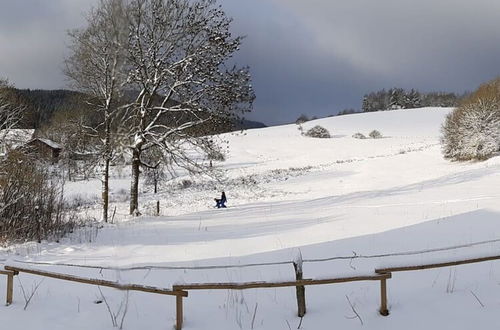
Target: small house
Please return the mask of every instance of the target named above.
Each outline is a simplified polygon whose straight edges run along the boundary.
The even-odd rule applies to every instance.
[[[39,155],[42,159],[48,160],[54,163],[58,162],[62,149],[61,145],[49,139],[43,138],[35,138],[26,143],[23,147],[29,150],[29,152]]]

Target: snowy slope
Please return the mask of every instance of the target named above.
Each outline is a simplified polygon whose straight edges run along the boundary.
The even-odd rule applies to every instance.
[[[228,265],[286,262],[294,259],[299,252],[309,261],[304,266],[305,277],[316,277],[371,273],[375,267],[438,261],[496,254],[500,249],[500,228],[497,224],[500,212],[500,157],[479,163],[451,163],[441,158],[439,142],[440,126],[450,109],[426,108],[350,115],[316,120],[303,124],[304,131],[318,124],[328,129],[334,138],[325,140],[303,137],[295,124],[246,131],[242,134],[228,134],[220,137],[229,141],[227,161],[221,164],[220,183],[207,178],[189,178],[194,184],[183,190],[168,182],[160,197],[166,217],[125,218],[126,203],[116,198],[119,223],[103,227],[95,237],[90,230],[81,230],[61,243],[27,244],[14,247],[0,254],[6,263],[41,262],[40,268],[119,281],[168,287],[174,283],[273,280],[288,280],[294,278],[291,264],[266,265],[238,268],[224,268]],[[500,304],[496,298],[500,279],[499,262],[401,274],[389,281],[390,317],[378,316],[378,288],[376,283],[357,283],[307,288],[308,313],[300,326],[304,329],[353,329],[365,326],[370,329],[471,328],[493,329],[500,325],[496,312]],[[297,327],[299,321],[295,316],[294,289],[287,288],[268,290],[193,292],[186,301],[186,329],[287,329]],[[0,309],[1,319],[13,329],[39,329],[41,324],[50,329],[111,329],[110,317],[105,306],[92,303],[101,296],[97,288],[45,279],[25,312],[20,283],[16,282],[15,305]],[[142,294],[130,294],[131,307],[126,315],[124,329],[171,329],[174,315],[174,300]],[[210,208],[211,200],[224,188],[229,198],[229,209],[217,210]],[[124,300],[122,293],[106,289],[105,294],[115,312]],[[100,186],[95,182],[82,187],[81,183],[68,187],[74,193],[85,189],[90,199]],[[357,131],[367,135],[373,128],[381,131],[385,138],[360,140],[351,137]],[[39,278],[21,275],[22,286],[29,289]],[[125,178],[116,178],[112,188],[117,194],[124,189]],[[339,256],[357,258],[318,262],[312,260]],[[350,299],[363,322],[354,317],[346,296]],[[156,197],[146,192],[143,203],[152,203]],[[97,268],[66,267],[61,264],[79,264]],[[4,281],[0,281],[0,292],[4,292]],[[456,249],[442,250],[451,246],[461,246]]]

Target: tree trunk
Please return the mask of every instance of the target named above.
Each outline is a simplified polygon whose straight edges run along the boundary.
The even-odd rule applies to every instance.
[[[130,215],[139,215],[138,206],[138,190],[139,186],[140,164],[140,149],[135,148],[133,149],[132,166],[132,176],[130,196]]]
[[[154,169],[153,175],[154,181],[154,194],[156,195],[158,191],[158,178],[157,169]]]
[[[109,175],[110,159],[106,156],[105,163],[105,164],[102,176],[102,202],[103,206],[102,213],[102,220],[107,223],[108,221],[109,198]]]
[[[109,199],[109,178],[110,164],[112,155],[111,146],[111,124],[109,114],[109,105],[108,105],[105,112],[105,128],[104,153],[104,166],[102,178],[102,202],[103,206],[102,215],[102,220],[107,223],[108,221]]]
[[[156,210],[156,215],[159,216],[160,214],[160,202],[158,199],[157,192],[158,194],[158,176],[159,176],[157,171],[159,170],[157,169],[155,169],[154,172],[154,192],[156,199],[157,197]]]

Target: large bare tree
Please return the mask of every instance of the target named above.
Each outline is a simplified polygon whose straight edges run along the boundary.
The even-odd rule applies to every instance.
[[[99,6],[89,15],[87,28],[73,33],[73,54],[68,60],[68,75],[85,91],[100,101],[98,108],[104,113],[103,126],[108,133],[116,110],[120,108],[119,133],[122,143],[131,154],[132,172],[130,199],[130,214],[139,214],[138,191],[141,166],[149,165],[140,157],[145,150],[158,149],[169,159],[167,163],[193,170],[203,170],[204,164],[200,155],[213,153],[219,147],[209,135],[215,132],[208,128],[216,126],[218,121],[227,123],[228,118],[250,110],[255,96],[250,81],[249,68],[229,65],[233,55],[239,48],[243,38],[231,36],[230,28],[231,20],[214,0],[101,0]],[[110,159],[111,150],[109,142],[110,135],[105,134],[103,141],[105,161]],[[114,104],[118,91],[124,91],[126,103],[119,107]],[[103,205],[107,190],[103,186]],[[105,166],[105,173],[110,165],[108,160]]]
[[[128,5],[129,33],[127,49],[128,81],[130,88],[136,92],[135,102],[128,108],[125,127],[129,142],[128,146],[132,154],[132,174],[130,206],[130,214],[138,213],[138,190],[142,151],[152,148],[159,148],[171,158],[172,162],[182,166],[200,168],[193,157],[193,149],[203,152],[215,147],[211,140],[199,133],[199,128],[220,118],[226,118],[234,114],[250,110],[254,97],[248,68],[228,67],[228,62],[241,45],[242,37],[232,37],[230,30],[231,21],[214,0],[132,0]]]
[[[107,222],[109,205],[109,175],[110,165],[115,151],[113,145],[116,145],[116,138],[114,121],[120,109],[119,102],[126,75],[124,69],[127,40],[127,22],[124,2],[120,0],[101,0],[98,6],[90,12],[87,18],[88,27],[70,32],[71,42],[71,54],[66,61],[66,75],[70,78],[77,89],[85,93],[88,97],[87,101],[94,107],[98,120],[96,125],[85,125],[86,133],[97,141],[97,152],[102,164],[102,220]]]

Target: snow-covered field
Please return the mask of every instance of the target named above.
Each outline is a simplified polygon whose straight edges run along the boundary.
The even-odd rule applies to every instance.
[[[295,124],[248,131],[242,134],[227,134],[221,138],[229,140],[227,161],[220,164],[219,182],[209,178],[182,178],[191,182],[182,189],[178,182],[166,182],[159,196],[163,216],[126,217],[127,172],[112,180],[113,207],[117,208],[115,224],[106,225],[96,233],[91,230],[80,230],[60,243],[24,244],[0,251],[0,257],[7,264],[16,264],[89,277],[165,287],[178,283],[290,280],[295,277],[290,262],[300,253],[305,261],[303,274],[306,278],[373,273],[374,268],[500,254],[500,157],[477,163],[452,163],[442,158],[439,144],[440,126],[450,109],[427,108],[349,115],[316,120],[303,124],[304,132],[317,124],[327,128],[334,137],[328,140],[303,137]],[[390,316],[382,317],[377,313],[380,289],[377,282],[359,282],[306,288],[307,312],[300,329],[472,329],[497,329],[500,325],[500,262],[487,263],[396,274],[388,282]],[[43,280],[26,309],[22,291],[29,295],[43,278],[22,274],[15,279],[14,305],[0,308],[0,325],[6,329],[113,329],[111,315],[116,314],[119,324],[127,301],[123,329],[172,329],[176,303],[172,297],[140,293],[127,294],[111,289],[101,289],[109,305],[109,311],[97,287],[48,279]],[[295,288],[191,292],[185,303],[185,329],[296,329],[301,321],[296,316]],[[99,182],[69,183],[68,190],[72,197],[79,195],[82,200],[93,200],[99,195]],[[229,208],[220,210],[210,207],[222,189],[227,192]],[[356,139],[351,136],[358,132],[367,135],[374,128],[383,134],[383,139]],[[144,215],[157,198],[144,186]],[[0,300],[5,292],[5,281],[0,276]],[[89,268],[62,266],[65,264],[93,266]],[[322,261],[317,260],[333,257],[354,257]],[[359,316],[355,318],[349,300]],[[42,263],[35,266],[26,262]]]

